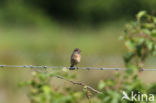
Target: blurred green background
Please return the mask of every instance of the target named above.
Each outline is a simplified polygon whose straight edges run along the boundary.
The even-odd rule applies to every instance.
[[[124,63],[122,57],[126,51],[124,47],[123,42],[119,40],[119,36],[123,34],[125,24],[132,20],[135,20],[135,15],[138,11],[143,10],[147,10],[150,14],[155,14],[156,6],[156,0],[131,0],[127,1],[123,0],[98,0],[94,1],[88,0],[0,0],[0,64],[13,65],[37,65],[60,66],[70,66],[70,56],[74,48],[80,48],[82,51],[82,60],[79,66],[86,67],[124,67]],[[19,89],[17,83],[31,78],[31,70],[21,69],[6,69],[0,68],[0,103],[28,103],[29,101],[27,97],[27,90]],[[79,79],[90,85],[95,86],[98,81],[102,79],[113,77],[112,71],[78,71]],[[156,72],[144,72],[141,76],[144,82],[148,83],[156,81],[156,79],[152,77]],[[156,67],[155,58],[150,58],[146,64],[146,68],[152,68]]]

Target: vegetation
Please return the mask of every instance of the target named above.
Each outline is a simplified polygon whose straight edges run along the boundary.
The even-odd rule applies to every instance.
[[[100,22],[102,21],[106,21],[110,20],[110,21],[118,19],[128,18],[132,18],[138,11],[143,10],[151,11],[154,13],[156,8],[155,5],[156,5],[156,1],[154,0],[133,0],[129,1],[121,0],[116,1],[112,0],[98,0],[94,1],[86,0],[85,1],[81,0],[74,0],[76,1],[70,0],[66,1],[60,0],[32,0],[1,0],[0,3],[0,22],[6,23],[17,24],[23,25],[21,24],[28,25],[28,26],[34,24],[40,25],[39,21],[40,22],[44,23],[45,22],[41,22],[49,17],[53,22],[55,18],[55,20],[74,23],[96,24],[102,23]]]
[[[61,88],[57,87],[54,86],[55,82],[50,82],[51,78],[56,78],[64,81],[68,81],[68,84],[73,78],[75,82],[75,80],[76,74],[70,73],[71,71],[70,70],[64,71],[65,70],[61,71],[44,72],[44,70],[42,73],[38,72],[32,72],[33,76],[31,80],[23,83],[21,83],[21,85],[25,85],[31,88],[29,90],[29,95],[28,95],[31,102],[32,103],[78,103],[82,102],[86,103],[87,101],[90,103],[119,103],[121,102],[122,94],[123,91],[126,91],[130,97],[132,91],[137,95],[136,97],[143,93],[150,94],[156,94],[156,83],[150,84],[143,83],[139,76],[144,70],[144,64],[146,61],[148,57],[153,56],[156,54],[156,21],[156,17],[149,15],[146,11],[142,11],[137,14],[137,21],[129,23],[126,27],[125,32],[125,33],[121,38],[124,42],[127,49],[127,53],[124,57],[125,67],[127,68],[125,72],[124,73],[116,72],[115,77],[107,80],[101,80],[97,86],[98,90],[98,91],[102,91],[100,93],[92,91],[92,90],[87,87],[89,86],[85,84],[83,85],[79,85],[82,87],[80,91],[73,89],[72,85],[68,86],[64,85],[61,85]],[[146,103],[147,101],[141,101],[123,100],[124,103],[131,103],[135,102],[140,103]],[[143,100],[146,100],[146,98],[143,98]],[[58,77],[58,75],[63,77]]]
[[[0,68],[0,103],[28,103],[29,101],[33,103],[90,103],[120,103],[121,101],[123,90],[130,96],[132,91],[137,94],[137,97],[144,93],[149,94],[155,94],[156,89],[155,78],[154,79],[155,72],[152,71],[148,72],[143,72],[145,68],[154,68],[156,67],[154,54],[156,54],[156,38],[156,19],[155,14],[156,6],[156,0],[132,0],[128,1],[122,0],[114,1],[116,0],[98,0],[94,1],[86,0],[69,0],[65,1],[61,0],[0,0],[0,64],[17,65],[33,65],[64,66],[69,67],[69,60],[71,53],[74,48],[79,47],[82,51],[82,62],[77,66],[89,67],[123,67],[128,69],[124,72],[118,71],[113,72],[111,71],[89,71],[85,70],[71,71],[60,68],[59,70],[49,70],[40,72],[32,71],[28,69],[8,69]],[[124,34],[120,39],[122,39],[120,42],[117,38],[123,33],[123,28],[125,23],[127,23]],[[19,89],[17,85],[19,81],[27,81],[19,84],[24,88]],[[133,17],[139,10],[146,10],[138,13],[135,21]],[[131,103],[133,101],[123,100],[122,103]],[[96,92],[89,88],[91,87],[100,92]],[[134,21],[127,24],[129,20]],[[122,59],[123,53],[125,55]],[[125,45],[123,47],[123,41]],[[147,103],[143,101],[141,103]],[[147,12],[151,14],[150,16]]]

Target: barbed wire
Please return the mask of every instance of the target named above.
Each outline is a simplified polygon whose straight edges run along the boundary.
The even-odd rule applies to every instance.
[[[71,67],[57,66],[40,66],[26,65],[0,65],[0,68],[24,68],[39,69],[62,69],[77,70],[81,69],[84,70],[115,70],[119,71],[117,70],[124,71],[126,70],[126,68],[108,68],[100,67],[102,68],[94,67]],[[148,69],[142,68],[141,71],[156,71],[156,69]]]

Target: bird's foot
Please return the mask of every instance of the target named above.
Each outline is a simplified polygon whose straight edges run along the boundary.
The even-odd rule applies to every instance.
[[[69,70],[75,70],[75,67],[70,67]]]

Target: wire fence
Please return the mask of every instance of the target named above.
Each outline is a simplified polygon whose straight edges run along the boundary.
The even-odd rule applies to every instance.
[[[0,68],[27,68],[34,69],[43,70],[41,69],[45,70],[48,69],[57,70],[62,69],[77,70],[115,70],[119,71],[117,70],[124,71],[126,70],[126,68],[108,68],[100,67],[102,68],[94,67],[71,67],[57,66],[40,66],[26,65],[20,65],[22,66],[18,65],[0,65]],[[142,68],[141,71],[156,71],[156,69],[148,69]]]

